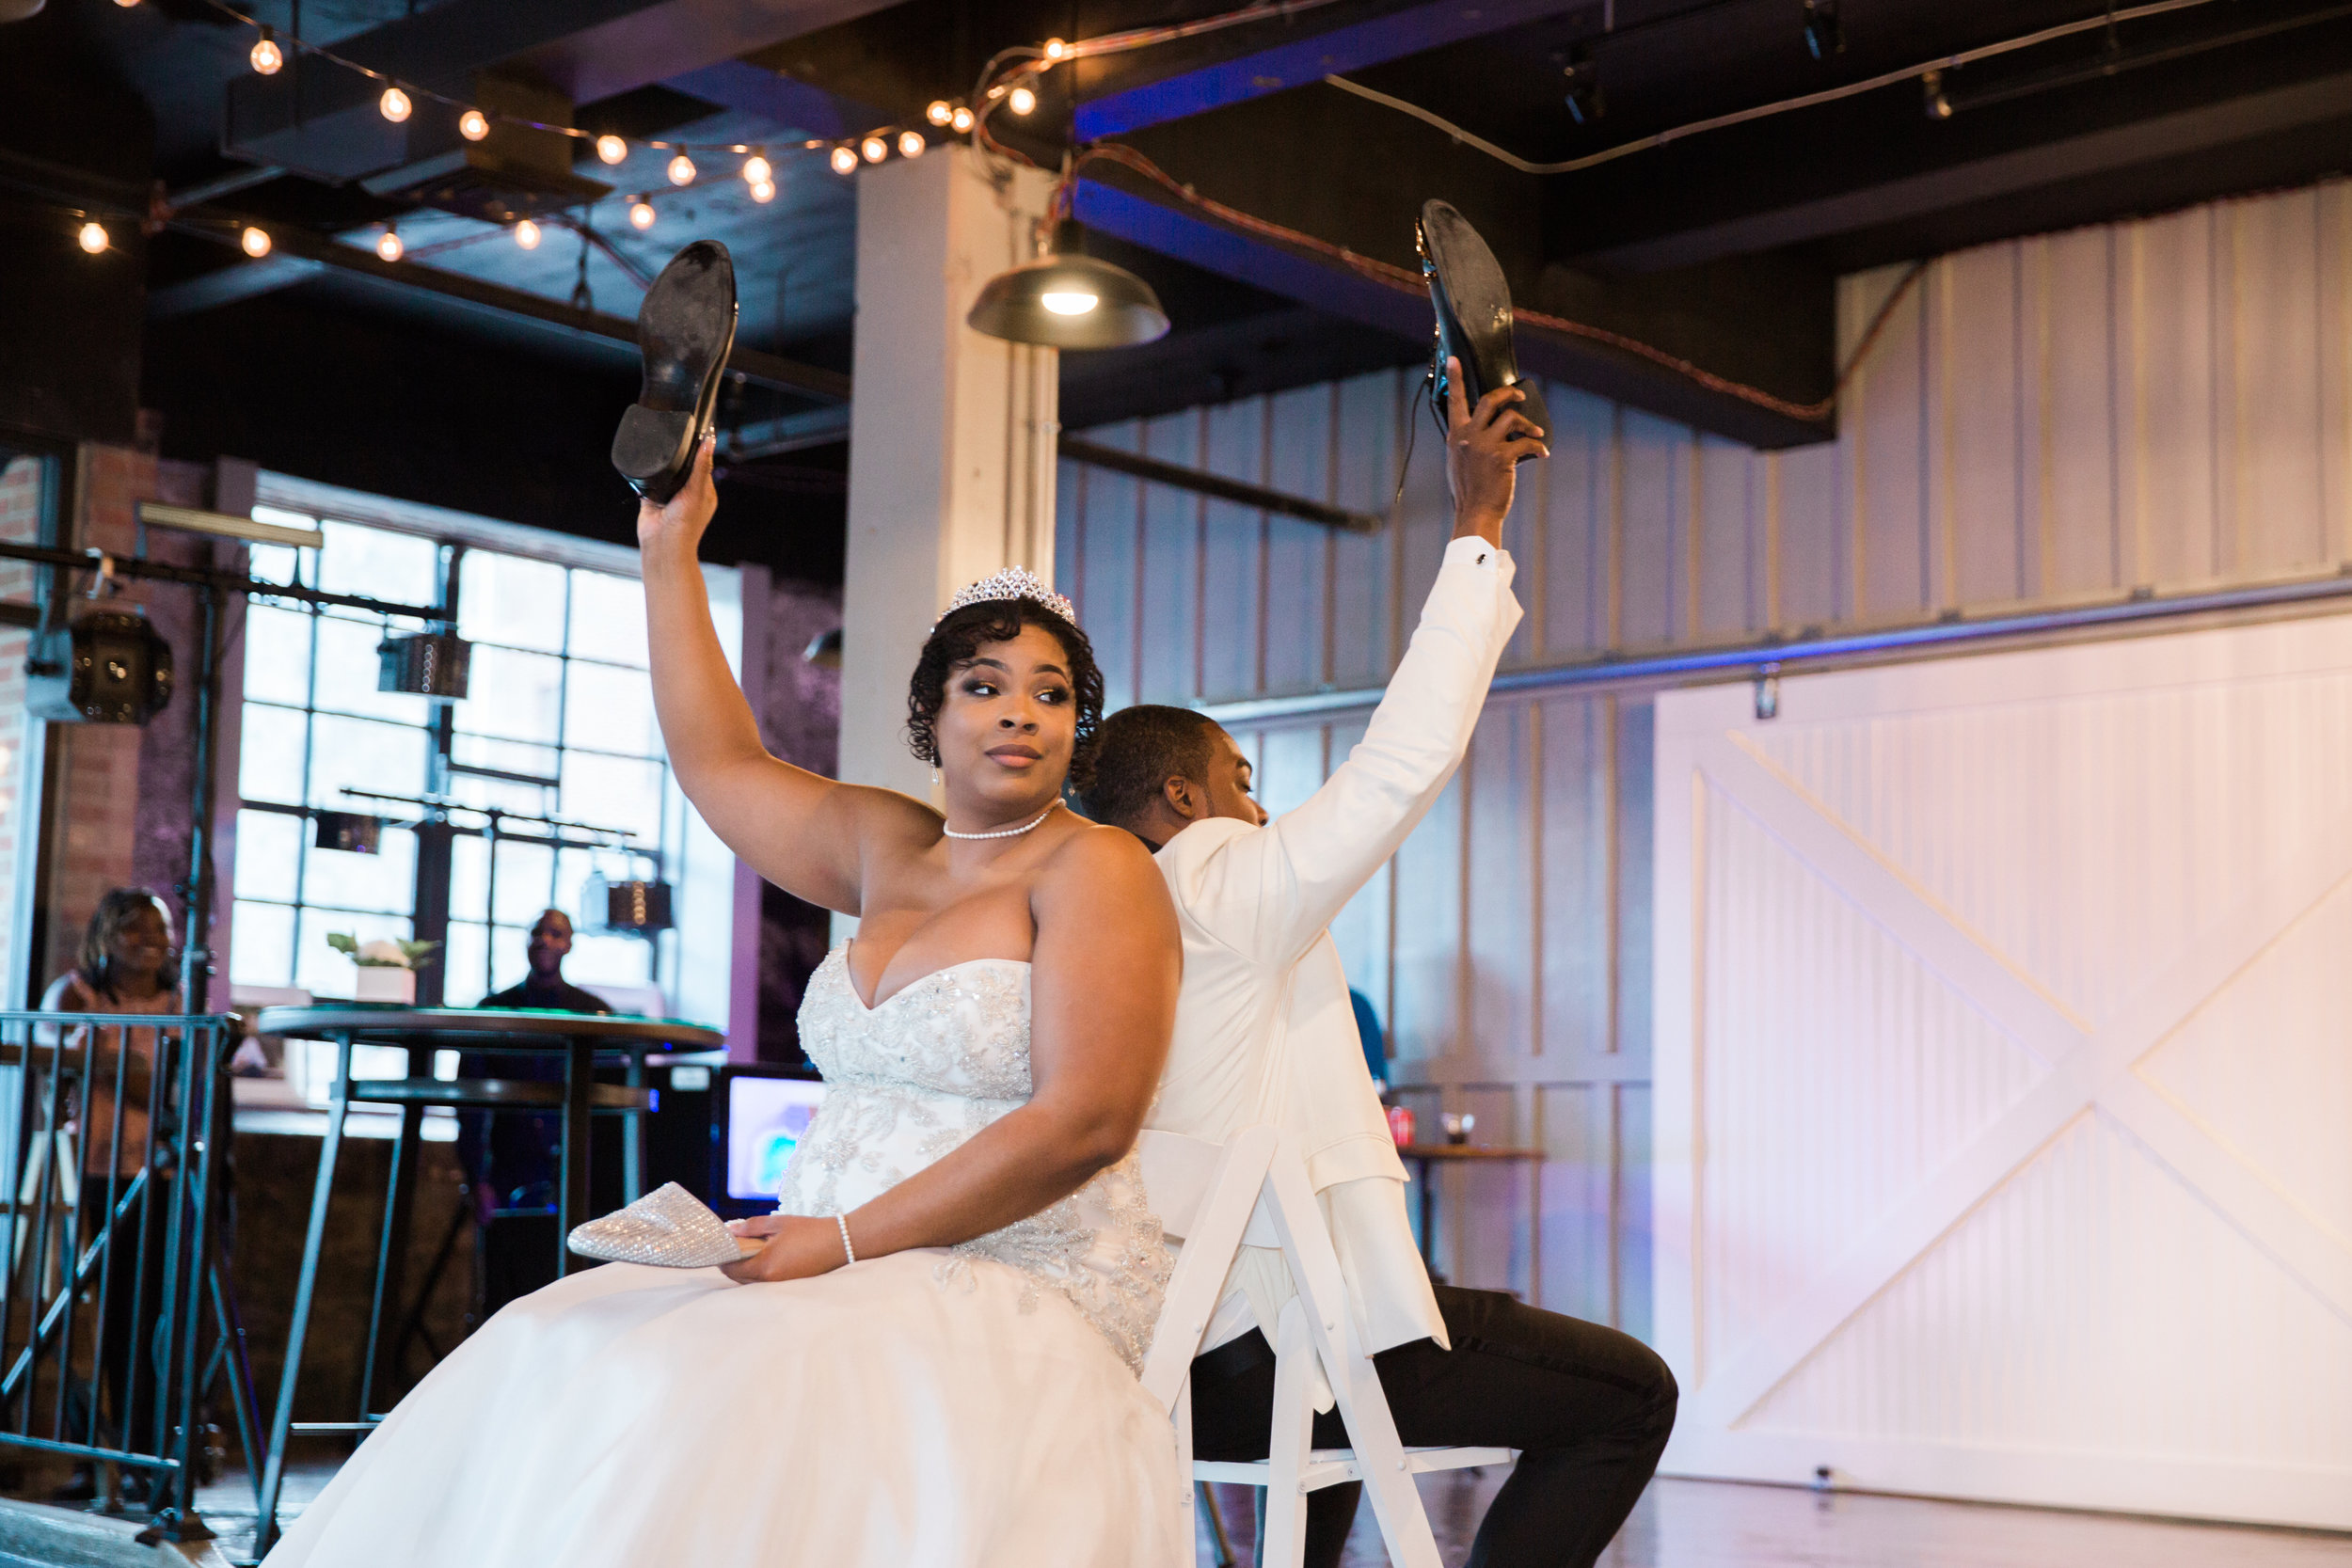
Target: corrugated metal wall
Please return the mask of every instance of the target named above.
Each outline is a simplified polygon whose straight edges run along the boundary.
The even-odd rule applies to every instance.
[[[1550,461],[1525,469],[1509,538],[1528,614],[1505,664],[1534,668],[1597,652],[1679,646],[2127,589],[2238,582],[2330,567],[2352,551],[2352,185],[2333,183],[1938,258],[1900,304],[1849,390],[1836,444],[1762,454],[1560,388],[1547,388],[1557,425]],[[1381,1008],[1408,1102],[1477,1113],[1477,1141],[1541,1147],[1539,1191],[1512,1167],[1448,1177],[1439,1263],[1465,1284],[1514,1287],[1547,1307],[1647,1330],[1650,711],[1642,695],[1524,694],[1490,705],[1464,774],[1337,931],[1351,974]],[[1422,422],[1392,527],[1378,537],[1349,536],[1070,464],[1060,473],[1057,580],[1077,601],[1108,675],[1110,703],[1220,701],[1377,684],[1401,650],[1450,531],[1438,437],[1413,403],[1418,374],[1395,372],[1089,432],[1092,439],[1356,508],[1386,508],[1416,419]],[[1359,714],[1257,723],[1246,736],[1276,811],[1310,793],[1361,729]],[[1840,335],[1851,344],[1908,268],[1891,267],[1842,280]]]

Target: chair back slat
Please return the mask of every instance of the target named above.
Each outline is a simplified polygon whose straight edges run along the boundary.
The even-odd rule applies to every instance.
[[[1273,1160],[1278,1139],[1271,1128],[1252,1127],[1220,1148],[1175,1134],[1146,1131],[1136,1146],[1148,1197],[1166,1230],[1175,1231],[1153,1183],[1155,1169],[1169,1185],[1168,1208],[1180,1211],[1184,1242],[1169,1281],[1160,1320],[1141,1374],[1142,1386],[1167,1410],[1172,1412]],[[1201,1148],[1213,1150],[1216,1158],[1204,1181],[1199,1178]]]

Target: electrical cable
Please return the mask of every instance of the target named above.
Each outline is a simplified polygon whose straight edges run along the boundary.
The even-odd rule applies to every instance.
[[[2122,23],[2208,5],[2215,0],[2153,0],[2145,4],[2100,12],[2098,16],[2066,24],[1836,87],[1680,125],[1583,156],[1545,164],[1523,159],[1430,110],[1336,74],[1325,75],[1326,84],[1428,123],[1456,140],[1525,174],[1545,175],[1574,173],[1692,136],[1863,94],[1879,88]]]

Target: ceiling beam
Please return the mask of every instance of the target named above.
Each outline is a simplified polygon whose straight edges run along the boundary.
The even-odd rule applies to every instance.
[[[671,77],[662,85],[700,100],[739,112],[758,115],[780,127],[814,136],[843,138],[858,135],[892,119],[887,113],[758,65],[730,58]]]
[[[1235,45],[1228,39],[1257,40],[1272,29],[1238,32],[1209,42],[1210,57],[1155,79],[1136,79],[1155,65],[1164,71],[1179,49],[1154,50],[1134,57],[1112,56],[1078,67],[1074,138],[1082,142],[1120,135],[1321,80],[1541,20],[1562,10],[1561,0],[1432,0],[1298,38],[1319,19],[1311,14],[1281,29],[1282,40],[1235,56],[1216,57]]]

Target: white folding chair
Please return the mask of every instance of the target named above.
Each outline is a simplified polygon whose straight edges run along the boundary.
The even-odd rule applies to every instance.
[[[1176,1425],[1180,1459],[1193,1481],[1222,1481],[1263,1487],[1268,1491],[1261,1561],[1268,1568],[1295,1568],[1303,1560],[1307,1497],[1318,1489],[1353,1479],[1362,1481],[1394,1568],[1441,1568],[1412,1474],[1510,1463],[1514,1452],[1502,1448],[1404,1448],[1365,1345],[1361,1315],[1348,1298],[1335,1251],[1301,1162],[1270,1127],[1250,1127],[1223,1147],[1172,1133],[1146,1131],[1137,1145],[1144,1183],[1165,1232],[1184,1242],[1141,1379]],[[1280,1248],[1298,1295],[1283,1307],[1275,1336],[1276,1382],[1268,1459],[1255,1463],[1195,1461],[1192,1452],[1190,1368],[1239,1245]],[[1356,1447],[1329,1449],[1311,1449],[1313,1370],[1320,1364]]]

